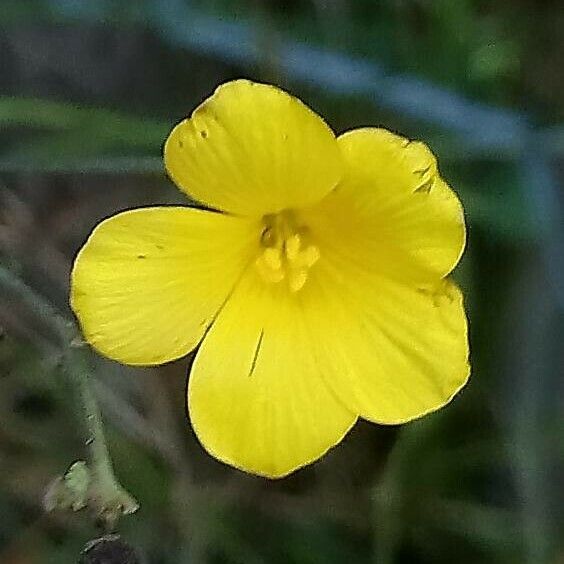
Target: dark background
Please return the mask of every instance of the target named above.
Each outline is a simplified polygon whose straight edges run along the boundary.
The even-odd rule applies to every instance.
[[[469,229],[468,249],[454,276],[464,289],[470,318],[473,374],[469,385],[445,410],[397,429],[360,423],[340,446],[318,463],[278,482],[242,474],[213,460],[198,446],[185,417],[185,384],[190,358],[155,369],[131,369],[97,358],[93,373],[118,478],[141,502],[141,510],[119,522],[120,533],[152,563],[411,563],[564,563],[564,460],[563,397],[564,225],[562,184],[564,147],[564,3],[556,0],[192,0],[57,0],[0,1],[0,269],[20,278],[68,317],[68,278],[73,257],[97,221],[129,207],[184,201],[162,171],[161,146],[168,132],[221,82],[241,76],[280,84],[305,100],[339,132],[362,125],[380,125],[426,141],[437,153],[442,172],[464,201]],[[85,543],[99,532],[88,513],[46,515],[41,508],[44,491],[51,480],[84,454],[79,402],[61,369],[60,354],[49,328],[0,287],[0,563],[5,564],[73,563]]]

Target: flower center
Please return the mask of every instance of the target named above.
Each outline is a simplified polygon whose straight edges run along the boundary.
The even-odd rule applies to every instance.
[[[260,241],[261,252],[255,263],[257,269],[263,279],[270,283],[281,283],[284,279],[293,293],[299,291],[307,281],[309,270],[320,258],[320,253],[318,247],[312,244],[308,228],[298,224],[294,213],[288,209],[277,214],[271,214],[264,216],[263,221],[264,226]]]

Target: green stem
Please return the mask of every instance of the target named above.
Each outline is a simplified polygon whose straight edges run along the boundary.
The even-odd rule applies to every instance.
[[[75,367],[74,375],[83,373],[84,377],[76,378],[76,382],[82,402],[88,433],[88,438],[86,442],[89,450],[91,469],[101,483],[105,486],[112,484],[115,480],[103,428],[100,411],[95,397],[91,388],[89,380],[85,372],[83,372],[77,361],[82,363],[83,359],[79,356],[73,363]]]
[[[112,529],[120,515],[132,513],[138,508],[138,504],[122,487],[115,476],[106,441],[99,407],[90,382],[90,366],[87,349],[79,344],[78,332],[74,324],[62,317],[53,306],[24,283],[12,272],[0,266],[0,295],[8,296],[10,303],[17,303],[25,308],[27,312],[35,316],[37,322],[51,329],[63,350],[63,360],[66,372],[70,378],[80,398],[87,430],[88,464],[90,479],[88,488],[87,503],[108,529]]]
[[[66,354],[66,367],[76,386],[81,403],[87,430],[88,466],[90,473],[89,504],[108,531],[112,531],[118,519],[121,515],[133,513],[139,508],[136,501],[118,482],[113,469],[104,432],[100,411],[90,380],[90,369],[84,348],[76,343],[76,338],[68,347]]]

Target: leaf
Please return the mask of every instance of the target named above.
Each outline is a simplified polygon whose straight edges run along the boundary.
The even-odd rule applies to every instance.
[[[91,481],[90,472],[85,461],[80,460],[73,463],[64,475],[56,478],[48,488],[44,498],[44,508],[49,512],[57,509],[62,510],[71,509],[75,512],[86,507],[88,502],[88,492]]]

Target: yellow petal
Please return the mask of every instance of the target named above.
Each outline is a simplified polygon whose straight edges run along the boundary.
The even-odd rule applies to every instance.
[[[322,258],[300,294],[307,321],[313,333],[317,335],[315,353],[327,383],[350,409],[372,421],[389,424],[403,423],[445,406],[467,381],[469,374],[467,325],[461,293],[453,283],[443,279],[429,286],[414,287],[374,275],[351,264],[344,258],[332,257],[332,261],[322,252]]]
[[[211,207],[243,215],[262,215],[277,212],[283,209],[301,207],[318,201],[336,185],[342,173],[341,155],[333,133],[323,120],[300,101],[276,87],[243,80],[237,80],[221,85],[215,93],[196,109],[190,118],[183,121],[174,128],[165,145],[164,154],[166,167],[171,177],[180,188],[196,199]]]
[[[104,355],[122,362],[135,365],[151,365],[166,362],[184,355],[195,347],[256,251],[260,228],[257,222],[189,208],[162,207],[131,210],[107,219],[97,226],[76,258],[72,272],[71,303],[87,341]]]
[[[253,270],[242,281],[214,322],[197,355],[190,375],[188,395],[190,417],[196,433],[204,447],[216,458],[243,470],[272,478],[283,476],[315,460],[340,441],[356,420],[356,416],[343,406],[324,383],[312,347],[309,333],[296,304],[285,287],[265,284]]]
[[[345,176],[339,187],[326,197],[322,203],[314,208],[306,220],[317,236],[358,262],[363,263],[377,273],[407,280],[430,281],[443,277],[451,271],[459,260],[465,245],[465,230],[463,212],[458,198],[439,175],[435,158],[424,144],[407,140],[382,129],[362,129],[351,131],[338,139],[347,167]]]

